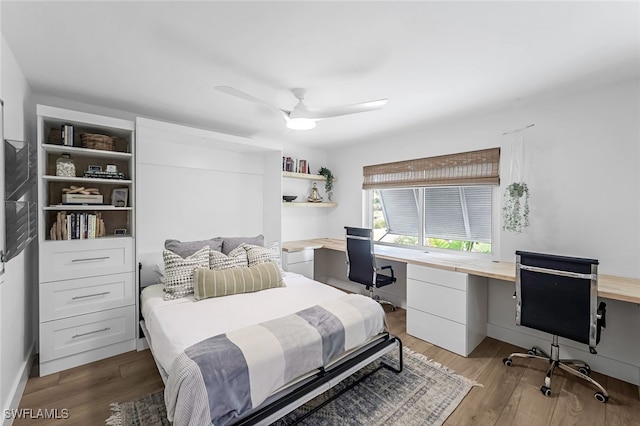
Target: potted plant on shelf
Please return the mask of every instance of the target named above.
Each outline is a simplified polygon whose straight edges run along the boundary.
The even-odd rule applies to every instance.
[[[529,191],[526,183],[522,182],[514,182],[506,187],[504,194],[504,204],[502,209],[503,229],[504,230],[520,233],[529,225]],[[524,195],[524,204],[521,204],[521,199]]]
[[[332,201],[332,197],[333,195],[332,193],[334,177],[330,169],[329,169],[325,167],[321,167],[318,172],[318,174],[324,176],[326,180],[325,183],[325,190],[329,201]]]

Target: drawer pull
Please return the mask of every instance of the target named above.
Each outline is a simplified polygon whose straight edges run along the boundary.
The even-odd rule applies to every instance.
[[[78,262],[91,261],[105,260],[110,258],[110,256],[105,256],[103,257],[86,258],[80,259],[73,259],[70,261],[74,262]]]
[[[80,296],[76,296],[72,297],[72,300],[74,300],[92,297],[98,296],[102,296],[110,294],[110,292],[108,291],[106,292],[99,293],[86,295]]]
[[[85,333],[77,334],[73,336],[72,335],[72,339],[89,335],[106,331],[110,330],[110,327],[105,327],[104,329],[98,330],[93,331]]]

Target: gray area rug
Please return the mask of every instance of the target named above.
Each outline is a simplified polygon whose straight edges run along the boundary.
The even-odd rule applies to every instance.
[[[342,395],[297,424],[306,425],[442,425],[476,383],[428,359],[425,356],[404,348],[404,371],[399,374],[383,368],[366,378]],[[105,423],[110,426],[158,426],[171,425],[167,420],[162,389],[135,401],[111,404],[112,415]],[[333,388],[290,413],[272,425],[283,426],[292,424],[327,398],[360,378],[383,362],[397,366],[397,351],[386,355],[340,383]]]

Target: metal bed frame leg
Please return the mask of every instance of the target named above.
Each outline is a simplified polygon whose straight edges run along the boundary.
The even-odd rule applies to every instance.
[[[403,371],[403,346],[402,342],[399,338],[394,336],[393,339],[398,343],[399,367],[397,368],[388,364],[384,362],[381,362],[381,363],[383,367],[392,371],[399,374]]]

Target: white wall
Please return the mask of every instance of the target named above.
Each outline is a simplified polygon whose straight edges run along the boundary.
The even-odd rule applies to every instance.
[[[525,178],[531,193],[531,226],[521,235],[501,231],[499,260],[514,261],[516,249],[535,250],[599,258],[601,273],[633,277],[640,277],[640,189],[640,171],[639,84],[636,80],[567,96],[552,98],[516,106],[510,109],[435,127],[420,132],[330,151],[331,165],[341,181],[335,192],[341,203],[335,214],[329,218],[329,233],[335,237],[342,237],[344,225],[361,223],[362,166],[372,164],[474,150],[499,146],[502,150],[501,162],[502,190],[507,184],[512,138],[501,133],[532,123],[536,125],[525,133]]]
[[[640,278],[640,129],[639,80],[618,83],[584,92],[551,96],[531,102],[520,102],[512,108],[439,125],[414,133],[331,150],[328,157],[332,160],[329,165],[341,179],[335,193],[342,203],[328,219],[328,236],[343,238],[343,225],[361,225],[362,205],[362,166],[372,164],[501,146],[501,192],[507,184],[513,136],[501,136],[505,132],[535,123],[525,134],[525,179],[530,189],[531,225],[521,235],[500,231],[498,259],[514,262],[516,249],[598,258],[600,262],[599,273]],[[628,337],[631,331],[635,336],[640,323],[640,305],[607,300],[609,308],[607,323],[597,357],[590,355],[583,345],[564,345],[574,357],[587,359],[595,370],[640,385],[640,340]],[[522,346],[541,344],[547,349],[546,336],[514,325],[513,284],[489,279],[489,308],[488,331],[490,336]],[[377,292],[382,296],[405,302],[406,292],[403,286],[388,286]],[[343,270],[338,258],[329,266],[329,270]]]
[[[37,255],[36,244],[32,243],[19,255],[7,263],[4,281],[0,287],[0,400],[2,410],[17,407],[26,380],[31,356],[34,352],[36,336],[35,301],[37,285]],[[35,137],[35,116],[29,113],[31,91],[11,50],[2,36],[1,55],[1,73],[0,96],[4,101],[4,138],[23,140]],[[4,178],[4,160],[0,164],[2,180]],[[27,195],[25,199],[35,200],[35,193]],[[0,190],[4,200],[4,179]],[[12,422],[2,416],[6,423]],[[1,237],[4,245],[4,233]]]

